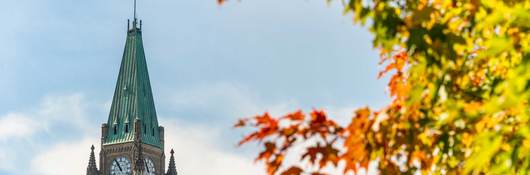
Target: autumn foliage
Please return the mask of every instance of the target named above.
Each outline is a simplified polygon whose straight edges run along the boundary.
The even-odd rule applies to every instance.
[[[252,142],[260,143],[264,147],[255,160],[264,163],[268,174],[294,175],[301,174],[328,174],[327,167],[339,169],[344,173],[356,173],[372,165],[376,165],[378,173],[386,174],[530,174],[530,108],[527,103],[530,96],[530,1],[473,0],[467,1],[444,0],[396,1],[373,1],[351,0],[345,3],[345,13],[352,14],[355,24],[367,25],[374,36],[373,46],[381,51],[381,64],[383,68],[378,76],[389,76],[388,91],[393,100],[383,109],[362,108],[355,110],[350,123],[344,126],[338,124],[322,110],[314,110],[308,113],[298,111],[282,116],[271,116],[267,113],[238,121],[235,127],[250,127],[253,131],[241,140],[240,145]],[[294,147],[302,145],[304,149],[296,165],[285,161],[286,157],[293,154]]]

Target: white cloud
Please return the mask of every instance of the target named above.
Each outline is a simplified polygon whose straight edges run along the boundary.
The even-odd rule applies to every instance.
[[[45,122],[48,128],[45,129],[49,130],[53,126],[57,124],[66,124],[80,130],[87,131],[95,129],[89,125],[88,111],[89,105],[85,98],[83,94],[79,93],[64,95],[52,96],[48,96],[44,98],[40,106],[38,111],[34,114],[39,121]]]
[[[0,170],[9,172],[15,174],[26,174],[23,172],[29,170],[23,167],[29,166],[30,157],[22,156],[36,152],[48,146],[45,146],[58,140],[65,134],[86,133],[90,127],[93,131],[97,126],[91,127],[86,117],[86,105],[82,94],[70,94],[66,95],[49,96],[45,97],[37,107],[30,107],[25,111],[10,112],[0,116]],[[68,133],[63,131],[68,129]]]
[[[0,116],[0,142],[5,141],[11,138],[30,138],[35,133],[41,131],[45,131],[49,132],[58,122],[68,124],[78,129],[87,129],[86,123],[87,119],[85,116],[86,110],[86,104],[83,103],[84,98],[82,94],[71,94],[69,95],[47,96],[40,103],[38,108],[31,109],[30,107],[28,111],[20,112],[13,112]]]
[[[49,96],[43,99],[39,107],[31,112],[26,112],[11,114],[7,117],[0,118],[11,123],[16,122],[22,128],[28,128],[27,134],[19,137],[32,138],[31,133],[42,131],[54,135],[65,131],[53,130],[54,127],[68,119],[68,124],[77,127],[81,140],[62,140],[47,146],[37,143],[44,147],[33,150],[35,155],[31,160],[27,160],[29,165],[14,165],[9,168],[10,172],[25,166],[29,166],[30,174],[41,175],[54,175],[81,174],[85,173],[91,144],[98,145],[99,127],[86,122],[88,118],[88,104],[81,94],[62,96]],[[223,149],[223,146],[235,144],[225,140],[218,133],[222,130],[226,130],[225,126],[217,126],[213,123],[196,124],[186,123],[180,120],[172,119],[159,122],[166,127],[166,156],[169,161],[169,149],[175,148],[176,162],[178,169],[181,174],[199,175],[208,174],[233,175],[238,174],[259,174],[263,172],[262,168],[254,163],[250,156],[245,156],[233,150]],[[229,96],[220,97],[216,99],[232,101],[234,96],[239,96],[239,100],[252,106],[256,104],[245,95],[238,95],[234,92]],[[0,164],[3,159],[7,160],[17,155],[0,153]],[[203,99],[206,105],[212,105],[216,100]],[[38,123],[38,127],[32,127],[31,123]],[[106,108],[103,102],[99,106]],[[100,148],[96,148],[96,157]],[[257,107],[252,107],[257,111]],[[25,121],[24,123],[17,121]]]
[[[43,126],[33,119],[29,118],[23,114],[15,113],[10,113],[0,118],[0,142],[2,142],[11,139],[26,138],[34,134],[38,130]]]
[[[31,160],[30,165],[30,169],[32,174],[41,175],[62,175],[85,174],[88,163],[90,150],[90,147],[93,143],[98,151],[99,149],[99,145],[94,143],[98,143],[97,137],[87,137],[83,139],[78,141],[61,143],[54,145],[51,147],[40,153],[37,153],[35,157]],[[96,152],[96,160],[99,160],[98,152]]]
[[[264,174],[262,167],[255,163],[250,157],[224,150],[220,145],[234,145],[231,143],[227,143],[221,138],[219,133],[222,128],[213,127],[209,125],[186,124],[175,120],[171,120],[162,122],[166,125],[166,156],[169,160],[169,152],[173,147],[175,151],[176,164],[179,174],[194,175],[204,175],[208,174],[225,175],[255,175]]]

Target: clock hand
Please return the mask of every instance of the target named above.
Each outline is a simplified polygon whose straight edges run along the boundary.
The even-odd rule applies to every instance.
[[[113,161],[117,164],[120,171],[121,173],[123,171],[119,163],[115,160]]]
[[[144,161],[145,165],[147,169],[148,174],[150,172],[149,165],[148,167],[147,162]]]

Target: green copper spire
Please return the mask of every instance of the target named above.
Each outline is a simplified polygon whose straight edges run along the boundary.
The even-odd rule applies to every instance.
[[[128,29],[127,38],[118,78],[107,125],[108,129],[107,135],[104,139],[104,144],[115,144],[135,141],[135,121],[139,121],[141,142],[147,144],[161,148],[162,146],[160,138],[159,128],[148,72],[142,39],[141,24],[140,20],[140,27],[137,26],[137,19],[135,18],[131,29]]]

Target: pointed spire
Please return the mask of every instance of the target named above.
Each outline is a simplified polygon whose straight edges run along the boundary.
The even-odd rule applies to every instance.
[[[170,154],[171,153],[169,165],[168,170],[166,174],[167,175],[176,175],[178,174],[176,170],[176,168],[174,156],[174,151],[172,148],[171,150]]]
[[[97,170],[96,164],[94,150],[94,145],[92,145],[91,148],[91,152],[89,160],[89,163],[87,169],[87,175],[99,175],[98,168]]]
[[[149,77],[145,53],[143,45],[141,28],[138,28],[137,19],[132,22],[133,25],[128,27],[127,38],[117,81],[113,99],[107,123],[109,127],[109,131],[106,136],[103,144],[111,144],[133,142],[135,138],[132,126],[135,119],[141,119],[142,125],[142,143],[157,147],[158,148],[163,148],[160,137],[159,127]]]

